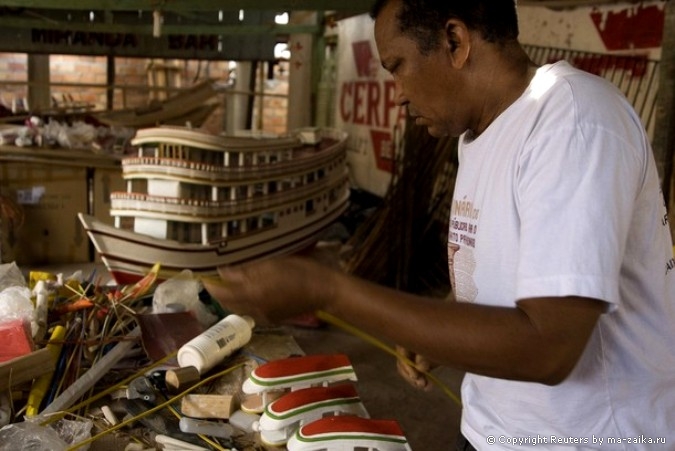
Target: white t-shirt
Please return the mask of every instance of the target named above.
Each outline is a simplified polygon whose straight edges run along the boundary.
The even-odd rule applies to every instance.
[[[576,296],[605,300],[609,304],[572,374],[558,386],[512,381],[467,374],[462,385],[463,410],[461,431],[478,450],[521,450],[534,446],[546,450],[596,449],[609,450],[675,449],[675,264],[665,206],[648,137],[629,103],[611,83],[562,62],[540,68],[526,91],[473,142],[462,136],[459,149],[459,168],[451,214],[448,249],[452,284],[458,301],[512,307],[519,298]],[[665,437],[666,444],[654,442]]]

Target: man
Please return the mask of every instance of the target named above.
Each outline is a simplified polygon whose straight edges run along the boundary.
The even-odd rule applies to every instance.
[[[675,426],[675,276],[671,237],[654,161],[644,129],[626,99],[607,82],[561,62],[539,68],[533,66],[519,44],[514,0],[429,1],[419,0],[379,0],[374,7],[375,36],[382,64],[395,78],[398,102],[433,136],[460,136],[459,167],[451,215],[448,247],[451,279],[456,301],[442,303],[368,283],[300,258],[279,259],[220,271],[225,283],[206,287],[229,310],[254,316],[259,321],[275,321],[319,308],[407,349],[423,369],[433,362],[467,371],[462,388],[464,449],[519,449],[536,443],[543,449],[645,449],[673,446]],[[427,380],[416,370],[400,364],[400,372],[421,387]]]

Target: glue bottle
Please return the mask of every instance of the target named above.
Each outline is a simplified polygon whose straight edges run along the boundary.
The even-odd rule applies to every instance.
[[[182,367],[194,366],[200,374],[204,374],[219,363],[225,358],[248,343],[251,338],[254,325],[253,319],[247,316],[241,316],[230,314],[207,330],[182,346],[177,353],[178,364]]]

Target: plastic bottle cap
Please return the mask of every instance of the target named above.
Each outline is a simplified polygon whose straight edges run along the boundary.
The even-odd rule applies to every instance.
[[[245,315],[240,317],[245,320],[249,327],[252,329],[255,327],[255,322],[253,318],[249,316]]]
[[[205,366],[205,356],[200,352],[196,349],[192,347],[187,347],[185,346],[180,348],[177,357],[180,367],[195,367],[200,374]]]

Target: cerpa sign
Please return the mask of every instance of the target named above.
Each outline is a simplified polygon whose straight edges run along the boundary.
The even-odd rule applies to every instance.
[[[400,151],[405,121],[405,109],[397,106],[395,100],[395,86],[391,76],[381,66],[373,36],[373,20],[367,15],[362,15],[340,21],[338,25],[337,79],[336,126],[348,132],[348,159],[352,178],[359,188],[383,197],[390,183],[395,163],[396,153]]]

